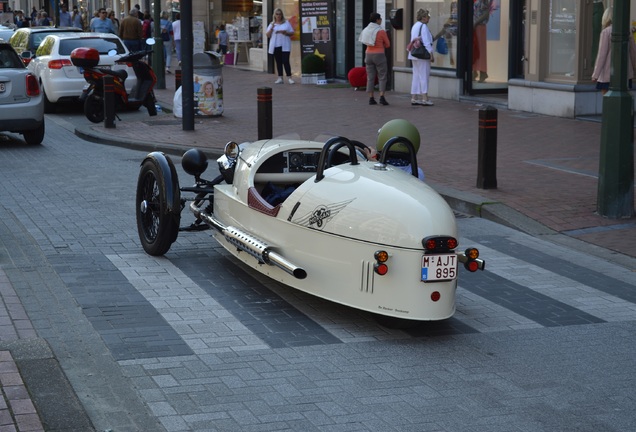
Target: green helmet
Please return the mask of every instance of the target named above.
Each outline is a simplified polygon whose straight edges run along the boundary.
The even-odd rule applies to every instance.
[[[385,144],[389,139],[397,136],[406,138],[413,144],[416,154],[420,147],[420,135],[418,129],[413,124],[406,120],[402,119],[395,119],[386,122],[378,132],[376,146],[378,152],[381,152]],[[396,144],[391,147],[390,152],[408,153],[408,150],[406,146],[402,144]]]

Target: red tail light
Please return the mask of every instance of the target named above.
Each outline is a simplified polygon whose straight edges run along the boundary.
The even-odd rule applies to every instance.
[[[440,300],[441,296],[440,292],[436,291],[435,290],[432,294],[431,292],[431,300],[434,302],[436,302]]]
[[[48,68],[51,69],[61,69],[65,66],[72,66],[72,64],[70,60],[66,59],[61,59],[59,60],[52,60],[48,62]]]
[[[442,252],[446,252],[450,251],[454,249],[458,246],[458,242],[455,238],[448,236],[433,236],[422,239],[422,244],[425,249],[428,253]]]
[[[388,266],[386,264],[382,263],[380,264],[376,263],[375,265],[374,263],[374,270],[377,274],[382,275],[383,275],[387,274],[388,270]]]
[[[32,97],[38,96],[40,93],[40,87],[37,79],[34,75],[30,74],[29,73],[26,77],[26,90],[27,96]]]

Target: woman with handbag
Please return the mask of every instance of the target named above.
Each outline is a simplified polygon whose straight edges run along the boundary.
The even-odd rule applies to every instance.
[[[431,63],[434,62],[433,47],[433,37],[427,25],[430,19],[430,14],[428,10],[422,9],[418,9],[416,16],[416,21],[411,29],[411,42],[409,45],[417,44],[418,39],[430,55],[430,59],[426,59],[418,58],[413,56],[413,50],[409,50],[408,59],[412,61],[412,68],[411,105],[433,106],[433,102],[428,97],[428,91]]]

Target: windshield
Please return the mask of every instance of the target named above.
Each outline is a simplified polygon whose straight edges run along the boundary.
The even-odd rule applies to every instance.
[[[60,41],[59,54],[62,55],[70,56],[71,52],[76,48],[83,47],[94,48],[98,50],[101,55],[108,55],[109,50],[116,50],[118,54],[125,54],[126,50],[120,40],[115,38],[110,38],[106,39],[102,38],[80,38],[78,39],[64,39]]]

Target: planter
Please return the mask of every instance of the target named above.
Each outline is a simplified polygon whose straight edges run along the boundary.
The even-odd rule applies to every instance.
[[[301,74],[301,84],[317,84],[319,80],[323,81],[326,79],[325,74],[326,73],[315,73],[313,74]]]

